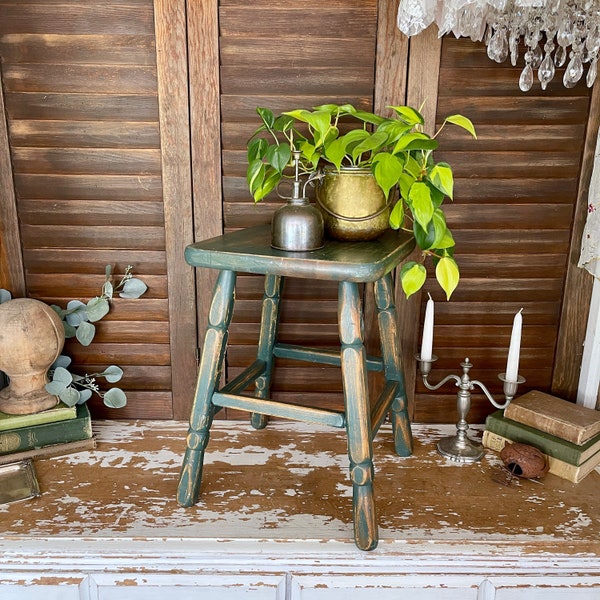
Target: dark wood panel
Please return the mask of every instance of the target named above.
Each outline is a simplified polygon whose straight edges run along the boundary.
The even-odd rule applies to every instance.
[[[308,302],[301,300],[290,300],[286,299],[282,304],[280,317],[282,323],[332,323],[337,324],[337,301],[327,300],[311,300]],[[233,318],[238,322],[258,322],[260,318],[262,304],[261,300],[242,300],[236,299]]]
[[[152,321],[103,321],[96,324],[96,335],[93,343],[136,343],[165,344],[169,344],[169,329],[168,322]]]
[[[350,70],[342,66],[333,66],[329,67],[312,67],[308,72],[306,68],[298,67],[262,67],[258,73],[245,67],[222,67],[222,93],[228,95],[247,95],[254,96],[262,94],[267,84],[292,95],[305,94],[309,95],[321,93],[323,100],[321,104],[331,96],[340,96],[345,90],[352,89],[352,94],[358,96],[369,94],[372,90],[372,68],[364,67],[354,67]]]
[[[449,302],[438,302],[435,307],[435,315],[446,325],[459,325],[467,327],[482,325],[512,325],[514,315],[522,308],[528,324],[556,326],[560,310],[560,301],[539,300],[518,303],[498,302],[484,302],[470,299],[463,302],[456,300]],[[464,324],[468,318],[468,324]]]
[[[503,204],[487,204],[479,207],[476,203],[461,203],[457,200],[448,208],[447,221],[452,228],[461,229],[467,229],[476,227],[483,230],[505,228],[531,229],[562,230],[567,229],[572,217],[573,209],[569,203],[553,204],[549,202],[541,204],[520,204],[516,202],[507,202]]]
[[[2,18],[0,22],[0,35],[17,33],[64,34],[130,34],[134,35],[145,34],[152,29],[153,21],[152,3],[130,3],[131,5],[97,1],[93,3],[70,3],[61,10],[57,10],[57,6],[51,2],[47,4],[24,2],[4,2],[2,6]]]
[[[535,277],[550,278],[562,277],[566,269],[566,258],[564,254],[544,254],[540,253],[530,254],[468,254],[461,252],[455,255],[460,264],[461,276],[465,278],[476,277],[487,271],[492,271],[497,278],[531,278]]]
[[[95,34],[77,35],[9,33],[0,36],[0,52],[7,64],[20,63],[45,63],[88,64],[92,63],[117,65],[122,64],[149,65],[155,64],[155,44],[153,35],[99,35]]]
[[[19,63],[8,67],[3,70],[3,77],[7,92],[42,92],[46,90],[56,93],[86,92],[100,94],[136,94],[141,95],[154,93],[156,88],[156,68],[151,66],[89,65],[55,64],[41,64]]]
[[[148,202],[143,200],[132,202],[106,200],[102,201],[70,200],[49,200],[36,199],[20,201],[20,211],[22,223],[30,225],[61,225],[82,226],[99,225],[124,226],[132,224],[150,226],[162,226],[164,222],[164,210],[161,202]]]
[[[66,120],[78,121],[82,120],[103,121],[111,121],[120,120],[124,122],[133,121],[141,122],[156,121],[158,117],[158,105],[156,95],[114,95],[83,93],[67,93],[14,92],[6,95],[6,104],[9,115],[12,119]]]
[[[474,229],[468,230],[459,228],[456,224],[453,228],[454,238],[457,244],[456,253],[481,254],[492,254],[500,247],[504,252],[512,254],[522,253],[526,255],[540,253],[545,254],[562,252],[567,252],[570,241],[570,230],[548,230],[526,229],[496,230],[486,229],[483,236],[479,230]]]
[[[530,202],[569,203],[577,189],[577,179],[535,178],[525,177],[510,179],[500,177],[496,178],[471,178],[455,178],[455,198],[465,201],[472,200],[480,203],[506,201],[517,199],[521,202]]]
[[[160,155],[158,150],[152,149],[92,149],[72,148],[62,149],[14,148],[13,153],[13,162],[15,170],[21,174],[28,173],[62,175],[94,174],[99,176],[106,175],[159,175],[161,170]]]
[[[243,6],[220,5],[220,30],[223,37],[235,36],[272,38],[303,37],[309,33],[311,37],[335,39],[337,37],[348,39],[365,38],[375,41],[376,25],[376,1],[370,0],[363,2],[355,2],[353,7],[332,6],[328,3],[318,5],[318,19],[309,5],[303,3],[299,4],[286,3],[277,7],[272,3],[261,6],[256,4]],[[351,61],[351,54],[347,59]],[[310,26],[307,30],[307,21]]]
[[[116,248],[129,249],[133,252],[140,250],[164,250],[164,227],[144,227],[128,226],[119,227],[101,226],[89,226],[83,227],[23,225],[21,229],[23,247],[40,248],[99,248],[112,249]]]
[[[590,99],[586,96],[563,97],[545,96],[541,97],[527,96],[482,97],[457,95],[452,97],[439,96],[438,113],[441,117],[440,122],[447,115],[459,113],[469,117],[476,125],[480,123],[508,122],[514,124],[563,124],[568,123],[581,124],[583,115],[587,115]]]
[[[111,200],[117,197],[121,200],[129,200],[134,201],[143,198],[148,201],[162,201],[162,188],[161,177],[157,175],[105,175],[101,176],[91,175],[61,175],[39,174],[15,174],[15,181],[19,190],[21,198],[35,199],[90,200]]]
[[[90,261],[90,255],[88,249],[35,249],[24,249],[24,258],[28,266],[28,273],[60,273],[64,272],[77,273],[96,273],[101,278],[103,274],[102,265],[112,265],[114,273],[123,274],[127,265],[132,264],[134,275],[142,276],[146,274],[166,274],[166,264],[164,251],[137,251],[134,258],[129,250],[107,249],[94,251],[93,261]]]
[[[233,66],[243,65],[254,70],[259,63],[263,67],[279,67],[283,64],[292,64],[299,68],[311,69],[321,67],[329,67],[333,65],[345,64],[350,56],[357,67],[367,67],[372,55],[374,40],[366,37],[354,38],[349,39],[337,37],[316,38],[311,31],[297,37],[286,36],[286,43],[278,46],[277,52],[273,52],[273,46],[272,37],[261,38],[249,37],[220,37],[220,54],[224,63]]]
[[[13,148],[33,147],[40,148],[159,148],[160,137],[158,123],[154,122],[142,123],[138,122],[106,121],[56,121],[46,120],[42,121],[18,120],[12,120],[10,127],[10,137]]]
[[[168,420],[174,418],[172,407],[173,402],[172,393],[165,391],[155,391],[151,390],[133,391],[128,390],[127,395],[128,401],[125,407],[118,409],[110,409],[103,405],[102,401],[94,398],[89,401],[91,414],[93,419],[164,419]]]
[[[169,344],[144,344],[94,343],[87,347],[83,347],[75,342],[69,342],[67,348],[70,355],[74,357],[74,365],[101,365],[116,364],[125,369],[124,365],[134,365],[149,366],[153,365],[166,366],[170,365]]]

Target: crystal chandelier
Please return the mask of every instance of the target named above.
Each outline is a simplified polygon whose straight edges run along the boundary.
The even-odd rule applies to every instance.
[[[398,28],[408,36],[418,34],[433,22],[437,24],[440,36],[451,32],[457,37],[468,37],[475,41],[485,41],[489,58],[500,63],[510,57],[513,66],[517,65],[520,43],[522,39],[525,47],[524,59],[525,64],[519,80],[519,88],[526,93],[533,86],[535,70],[543,90],[554,77],[556,68],[566,66],[562,80],[565,87],[572,88],[582,79],[587,65],[586,83],[590,88],[596,79],[598,58],[600,50],[600,0],[400,0],[398,15]]]

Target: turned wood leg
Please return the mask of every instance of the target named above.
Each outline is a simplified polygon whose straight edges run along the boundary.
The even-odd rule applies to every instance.
[[[258,347],[257,358],[264,361],[266,365],[265,372],[256,381],[255,397],[265,399],[269,397],[274,359],[273,354],[273,349],[276,342],[280,310],[280,300],[283,283],[283,277],[267,274],[265,278],[265,286],[262,306],[261,323]],[[251,413],[251,423],[254,428],[261,429],[267,425],[269,416],[258,413]]]
[[[378,542],[378,531],[373,490],[373,478],[372,445],[366,362],[366,354],[363,341],[361,305],[357,283],[341,282],[339,289],[339,310],[338,315],[341,346],[341,360],[348,439],[348,453],[350,461],[350,474],[353,487],[353,505],[354,533],[356,545],[363,550],[370,550],[376,547]]]
[[[382,278],[375,282],[374,291],[378,314],[378,322],[385,376],[386,380],[397,382],[396,393],[391,403],[391,417],[396,453],[400,456],[411,456],[413,449],[413,442],[408,410],[402,363],[402,356],[397,329],[397,315],[394,300],[394,287],[390,273]]]
[[[191,506],[197,502],[201,485],[204,451],[208,443],[210,428],[214,414],[214,406],[212,402],[212,396],[217,387],[225,352],[229,326],[233,310],[236,273],[232,271],[220,271],[213,294],[198,374],[197,383],[186,443],[186,449],[179,480],[177,498],[179,504],[183,506]]]

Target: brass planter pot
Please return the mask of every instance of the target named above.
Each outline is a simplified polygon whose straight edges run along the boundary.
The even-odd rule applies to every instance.
[[[316,194],[317,203],[323,212],[325,231],[329,238],[344,241],[365,241],[377,238],[389,227],[389,218],[391,206],[369,169],[353,168],[342,168],[339,172],[334,168],[325,168],[324,176],[317,185]]]

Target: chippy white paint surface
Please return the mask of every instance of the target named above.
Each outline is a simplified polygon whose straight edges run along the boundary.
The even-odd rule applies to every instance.
[[[344,433],[337,430],[304,424],[276,423],[259,432],[244,423],[216,422],[207,451],[200,503],[190,509],[179,508],[174,498],[184,444],[185,424],[170,422],[102,422],[95,425],[98,449],[36,463],[43,496],[25,503],[0,506],[0,599],[154,600],[195,598],[304,600],[361,598],[428,600],[525,600],[600,599],[600,474],[594,473],[577,485],[548,475],[542,484],[525,481],[507,488],[490,480],[500,460],[492,453],[475,465],[459,465],[445,461],[434,449],[438,437],[452,433],[452,427],[415,426],[415,456],[403,460],[394,455],[391,432],[386,425],[375,440],[376,491],[381,540],[377,550],[367,553],[357,550],[353,543],[350,490]]]

